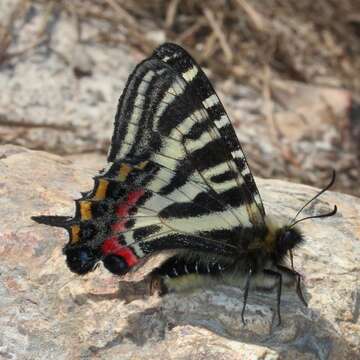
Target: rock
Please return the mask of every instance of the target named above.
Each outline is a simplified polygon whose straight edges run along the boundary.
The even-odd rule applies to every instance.
[[[301,140],[311,139],[320,141],[328,133],[334,132],[333,137],[341,137],[341,132],[333,131],[333,128],[346,126],[344,123],[349,121],[349,113],[352,101],[352,96],[351,92],[344,89],[340,89],[309,85],[288,81],[274,81],[272,90],[274,98],[283,106],[283,110],[278,111],[274,114],[280,133],[281,137],[286,138],[289,143],[299,144]],[[331,144],[335,146],[335,142],[330,139],[325,139],[322,141],[328,145],[328,150],[331,150]]]
[[[246,316],[248,325],[242,325],[240,316],[243,294],[241,289],[223,285],[205,289],[200,288],[184,294],[171,294],[161,298],[155,295],[149,297],[145,286],[122,282],[118,292],[119,280],[101,268],[84,277],[75,276],[67,269],[61,251],[68,238],[65,231],[36,224],[29,219],[33,215],[45,214],[72,215],[74,210],[73,199],[92,187],[92,177],[100,168],[91,168],[89,163],[84,167],[58,156],[14,146],[1,146],[0,153],[0,353],[4,359],[84,359],[91,358],[114,359],[309,359],[356,359],[360,351],[360,283],[360,199],[339,193],[327,192],[303,213],[309,215],[328,210],[336,203],[339,207],[338,214],[331,218],[304,221],[301,226],[308,241],[295,254],[295,268],[305,276],[305,296],[310,304],[308,308],[303,307],[292,291],[284,292],[282,299],[282,324],[279,328],[273,322],[275,293],[250,292]],[[291,217],[317,190],[311,187],[282,181],[257,179],[267,212],[283,213]],[[142,296],[124,300],[127,292],[137,287]]]
[[[8,90],[0,93],[0,131],[1,143],[13,143],[37,149],[44,149],[57,153],[68,154],[106,149],[110,138],[118,99],[131,69],[134,65],[134,60],[128,48],[124,45],[114,46],[94,45],[93,41],[81,40],[95,38],[97,26],[86,24],[81,27],[81,39],[79,39],[78,26],[74,16],[65,11],[61,4],[55,5],[37,4],[30,2],[23,6],[21,1],[4,0],[0,6],[0,22],[7,24],[13,15],[20,11],[12,25],[15,34],[7,51],[10,55],[30,48],[21,56],[10,56],[2,66],[0,74],[0,86]],[[45,43],[40,41],[44,31]],[[97,24],[105,31],[100,20]]]

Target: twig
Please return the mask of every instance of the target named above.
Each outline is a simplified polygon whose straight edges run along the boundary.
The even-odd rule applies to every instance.
[[[219,41],[221,47],[224,53],[226,61],[229,64],[233,62],[233,54],[230,46],[227,41],[226,37],[223,31],[222,30],[220,25],[215,18],[215,16],[209,8],[205,7],[203,9],[204,14],[215,34]]]
[[[212,57],[212,56],[217,49],[216,44],[216,40],[217,38],[215,33],[212,33],[206,40],[204,44],[204,47],[201,56],[200,55],[201,60],[204,60]]]
[[[250,20],[258,31],[262,32],[266,30],[266,23],[262,15],[253,8],[252,5],[245,0],[236,0],[236,2],[245,12],[248,16]]]
[[[179,0],[172,0],[169,5],[167,9],[165,20],[165,28],[168,29],[172,28],[172,27],[174,23],[178,7],[179,3]]]
[[[2,26],[0,24],[0,63],[8,59],[9,55],[7,52],[12,42],[14,35],[13,33],[15,21],[19,18],[21,18],[20,14],[25,12],[28,8],[26,6],[29,0],[20,0],[16,5],[10,14],[6,24]]]
[[[105,1],[118,15],[130,25],[134,27],[138,27],[138,22],[124,9],[117,3],[113,0],[105,0]]]
[[[203,27],[205,23],[205,20],[202,18],[200,18],[191,26],[182,33],[176,38],[176,42],[179,43],[181,43],[185,41],[190,37],[193,35]]]
[[[269,125],[272,140],[275,145],[281,144],[281,140],[282,136],[280,129],[278,127],[274,117],[274,104],[271,98],[271,71],[269,66],[265,66],[264,72],[263,93],[264,101],[265,99],[264,106],[264,110],[265,116],[268,121],[270,126]]]
[[[2,61],[8,60],[11,58],[21,56],[23,55],[29,51],[47,42],[47,38],[43,37],[40,39],[39,39],[32,44],[28,46],[16,51],[10,52],[3,54],[2,59]]]

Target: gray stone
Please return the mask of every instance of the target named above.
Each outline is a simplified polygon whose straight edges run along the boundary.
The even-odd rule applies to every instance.
[[[133,63],[128,49],[120,45],[116,47],[95,45],[91,42],[79,41],[76,23],[65,11],[55,10],[49,13],[47,6],[29,3],[23,17],[19,16],[13,26],[16,35],[8,50],[8,54],[13,54],[39,42],[44,23],[48,24],[45,36],[47,40],[26,51],[23,56],[15,56],[8,59],[0,70],[0,86],[7,90],[0,93],[0,131],[2,143],[15,143],[32,148],[43,149],[58,153],[68,154],[105,149],[110,138],[118,99]],[[17,1],[8,2],[0,17],[6,24],[17,5]],[[82,39],[91,36],[94,29],[89,26],[83,26]]]
[[[276,327],[274,319],[275,293],[250,292],[247,313],[247,326],[242,325],[240,314],[242,306],[243,290],[222,284],[209,288],[199,288],[183,294],[170,294],[161,298],[156,295],[149,296],[145,285],[122,281],[119,288],[119,279],[101,268],[83,277],[76,276],[67,269],[61,251],[68,238],[64,230],[39,225],[31,221],[31,215],[47,214],[70,215],[75,211],[73,199],[92,187],[91,177],[99,170],[100,159],[94,167],[88,162],[74,164],[71,160],[42,152],[37,152],[14,146],[1,146],[0,154],[0,358],[9,359],[216,359],[357,359],[360,352],[360,289],[359,285],[360,261],[360,202],[357,198],[330,191],[312,204],[305,214],[310,215],[331,209],[334,203],[338,205],[338,214],[331,218],[305,221],[301,225],[307,241],[295,254],[295,268],[305,276],[305,294],[310,306],[305,308],[292,291],[285,291],[282,300],[282,326]],[[267,211],[292,217],[303,203],[318,191],[311,187],[282,181],[257,179]],[[126,299],[126,294],[137,287],[141,296]]]

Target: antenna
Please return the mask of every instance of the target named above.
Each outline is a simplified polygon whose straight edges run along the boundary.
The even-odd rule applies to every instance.
[[[334,215],[336,213],[337,209],[336,204],[333,211],[328,214],[326,214],[304,218],[302,220],[296,221],[296,220],[298,216],[310,203],[316,199],[322,194],[328,190],[334,183],[336,178],[336,172],[333,168],[332,175],[332,176],[331,180],[327,186],[320,191],[312,198],[304,204],[291,221],[290,223],[292,223],[290,226],[294,225],[300,221],[310,218],[319,217],[325,217]]]
[[[337,210],[337,206],[335,205],[334,204],[334,208],[331,212],[323,214],[322,214],[311,216],[306,217],[296,221],[292,223],[293,224],[289,227],[292,227],[298,223],[305,220],[315,218],[323,218],[332,216],[336,214]]]

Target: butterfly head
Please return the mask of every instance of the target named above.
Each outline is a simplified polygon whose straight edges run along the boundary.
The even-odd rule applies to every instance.
[[[335,171],[334,170],[330,183],[325,188],[318,192],[315,196],[305,203],[290,222],[286,224],[286,222],[282,220],[273,220],[267,221],[269,232],[269,239],[268,243],[270,246],[271,251],[276,259],[280,262],[288,252],[292,260],[292,250],[298,246],[304,241],[304,237],[298,227],[298,223],[309,219],[329,217],[335,215],[337,211],[337,206],[335,205],[333,210],[327,213],[309,216],[299,219],[297,219],[304,209],[312,202],[331,187],[335,180]]]
[[[301,232],[297,227],[292,227],[284,226],[277,231],[274,243],[274,257],[280,260],[284,258],[290,252],[297,247],[304,241],[304,237]]]
[[[266,223],[267,231],[267,235],[265,239],[266,252],[271,256],[276,263],[281,263],[286,255],[301,244],[304,240],[304,236],[300,230],[297,226],[291,226],[287,225],[287,220],[281,217],[267,215],[265,219]]]

